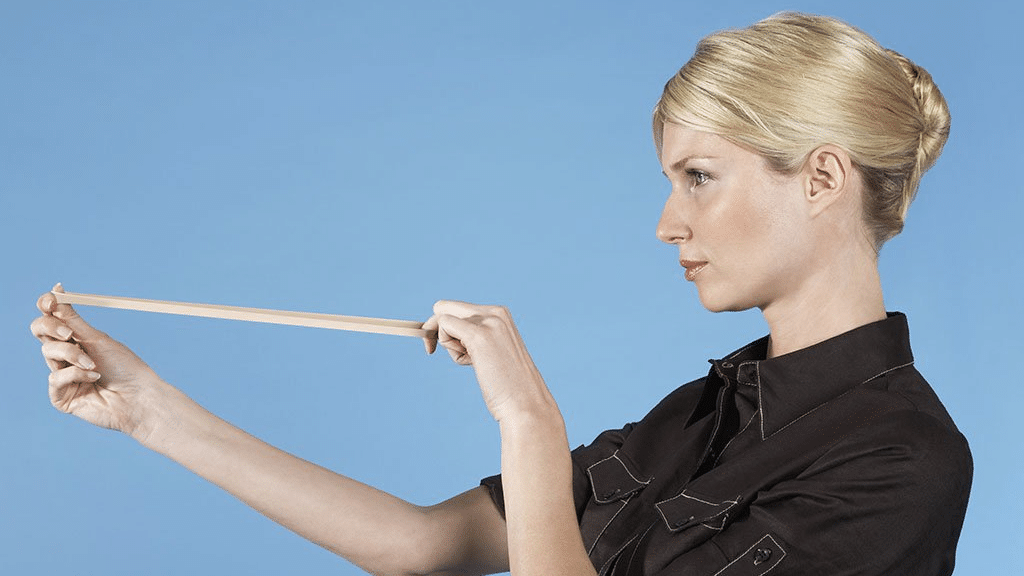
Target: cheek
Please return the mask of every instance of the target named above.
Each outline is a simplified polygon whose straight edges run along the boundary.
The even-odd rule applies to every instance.
[[[801,241],[801,227],[792,206],[774,190],[749,190],[742,201],[731,211],[729,221],[723,224],[721,229],[735,240],[729,244],[734,252],[729,256],[741,266],[739,271],[755,282],[763,282],[779,275],[788,276],[803,257],[800,251],[807,247]]]
[[[735,244],[747,254],[754,256],[772,251],[785,236],[787,222],[779,207],[756,196],[757,191],[744,195],[729,212],[727,221],[723,221],[721,229],[735,238]]]
[[[800,272],[807,264],[809,255],[808,251],[814,249],[814,243],[809,240],[802,215],[792,203],[787,203],[784,199],[776,197],[776,201],[760,206],[756,218],[759,223],[750,223],[758,231],[750,238],[757,244],[749,248],[758,253],[770,267],[766,273],[776,276],[777,281],[795,280],[800,276]]]

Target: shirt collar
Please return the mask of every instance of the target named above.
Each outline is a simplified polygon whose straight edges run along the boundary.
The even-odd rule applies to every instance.
[[[708,383],[716,389],[724,383],[722,376],[738,382],[738,393],[753,400],[754,393],[761,413],[761,438],[765,439],[816,408],[856,386],[876,378],[892,370],[913,364],[913,358],[909,342],[909,331],[905,315],[893,311],[883,320],[870,323],[806,348],[778,357],[766,360],[768,337],[761,338],[719,360],[713,360]],[[695,419],[702,410],[698,408],[690,419]]]

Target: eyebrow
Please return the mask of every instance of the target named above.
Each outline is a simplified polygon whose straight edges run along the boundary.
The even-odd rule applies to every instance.
[[[681,171],[684,166],[688,163],[695,160],[710,160],[719,158],[714,156],[694,155],[687,156],[673,163],[668,169],[668,171],[673,173]],[[664,171],[661,172],[667,179],[668,174]]]

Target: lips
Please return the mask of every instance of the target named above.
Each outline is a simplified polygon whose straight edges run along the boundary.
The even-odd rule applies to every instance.
[[[706,261],[700,261],[680,259],[680,265],[686,269],[685,276],[688,281],[693,281],[697,275],[707,266],[708,262]]]

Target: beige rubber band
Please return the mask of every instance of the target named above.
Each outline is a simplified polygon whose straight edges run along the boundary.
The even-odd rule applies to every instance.
[[[424,330],[421,322],[316,313],[287,311],[220,305],[177,302],[54,291],[57,302],[62,303],[182,315],[321,328],[425,338],[436,338],[436,332]]]

